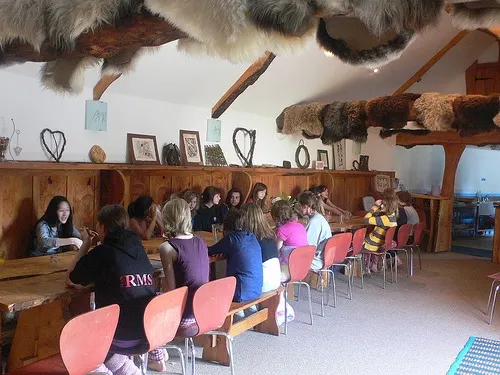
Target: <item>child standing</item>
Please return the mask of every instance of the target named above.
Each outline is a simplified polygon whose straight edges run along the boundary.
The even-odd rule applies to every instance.
[[[332,234],[330,226],[324,216],[319,213],[320,209],[320,204],[314,193],[307,191],[300,195],[298,199],[299,203],[299,209],[301,214],[309,217],[306,227],[307,237],[308,244],[316,246],[316,251],[315,256],[311,265],[311,269],[316,270],[322,269],[323,265],[323,251],[326,244],[327,240],[331,238]]]
[[[240,211],[233,210],[228,212],[223,222],[224,232],[224,237],[217,243],[208,249],[209,255],[221,254],[225,255],[227,259],[227,275],[236,277],[236,287],[233,302],[240,302],[251,301],[261,296],[263,281],[263,276],[261,248],[254,234],[243,229],[243,217]]]
[[[113,354],[113,348],[122,349],[132,348],[145,342],[146,340],[143,324],[143,316],[146,305],[156,295],[154,287],[153,269],[137,233],[128,229],[128,218],[127,213],[121,205],[108,205],[101,209],[97,218],[96,231],[103,242],[90,251],[92,240],[89,229],[85,229],[82,233],[83,243],[67,272],[67,282],[69,286],[95,284],[95,300],[96,308],[116,304],[120,305],[120,315],[112,346],[105,362],[105,367],[114,374],[141,375],[140,371],[128,357],[123,355]],[[165,353],[162,349],[151,352],[155,360],[148,363],[150,367],[159,371],[166,371]]]
[[[166,203],[162,211],[166,234],[171,238],[160,246],[160,254],[167,285],[167,291],[184,286],[188,286],[188,297],[177,335],[183,337],[190,337],[194,336],[198,333],[199,328],[193,314],[193,309],[192,305],[194,294],[199,287],[209,281],[209,267],[208,250],[204,241],[200,238],[192,234],[192,230],[190,208],[187,202],[181,199],[175,199]]]
[[[36,234],[33,245],[32,256],[39,256],[51,254],[55,254],[61,250],[69,250],[70,246],[75,246],[79,249],[82,245],[81,235],[78,230],[73,226],[72,219],[72,210],[68,200],[62,196],[55,196],[50,201],[45,213],[36,224]]]

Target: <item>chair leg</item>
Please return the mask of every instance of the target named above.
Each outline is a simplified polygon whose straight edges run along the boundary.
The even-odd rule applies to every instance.
[[[184,359],[184,354],[180,348],[174,345],[166,345],[162,347],[167,350],[168,349],[178,352],[181,364],[182,372],[183,375],[187,374],[186,373],[186,365]],[[192,366],[194,366],[195,357],[194,348],[194,343],[192,343],[192,348],[191,346],[192,354],[192,359],[193,363]],[[192,338],[188,339],[192,341]],[[146,358],[147,360],[147,356],[146,354]]]
[[[348,281],[349,295],[349,299],[352,300],[352,291],[353,275],[353,271],[354,269],[351,263],[349,265],[349,274]]]
[[[185,349],[185,354],[184,352],[185,359],[185,363],[188,364],[189,364],[189,362],[190,342],[189,338],[185,338],[185,343],[184,341]],[[194,375],[194,371],[192,368],[192,372]],[[194,358],[192,358],[193,363],[194,362]],[[192,365],[193,367],[193,364]]]
[[[409,273],[410,276],[413,276],[414,260],[414,251],[413,246],[411,246],[409,247],[410,255]]]
[[[305,285],[308,291],[309,305],[310,315],[311,325],[313,325],[313,313],[312,306],[311,291],[310,287],[307,283],[303,282],[300,283],[303,283]]]
[[[386,262],[387,264],[386,258],[384,253],[382,257],[383,279],[383,289],[387,288],[386,287]]]
[[[332,306],[336,307],[337,300],[336,293],[336,287],[335,276],[334,272],[331,273],[332,277],[333,292],[334,300],[334,305]]]
[[[358,258],[358,261],[360,266],[361,284],[361,288],[364,289],[364,277],[363,260],[363,256],[361,255],[362,256]]]
[[[323,272],[320,271],[318,275],[319,276],[318,278],[321,284],[321,290],[320,288],[321,298],[321,316],[324,317],[324,287],[323,276]]]
[[[286,336],[287,332],[287,305],[288,287],[289,283],[285,283],[284,298],[284,318],[285,322],[284,329],[284,333]]]
[[[497,285],[495,289],[495,290],[491,307],[491,309],[489,321],[489,325],[493,324],[492,323],[495,307],[496,302],[497,294],[500,288],[500,285]]]
[[[190,347],[191,351],[191,375],[195,375],[195,363],[196,359],[195,348],[193,338],[189,338]]]
[[[229,362],[231,370],[231,375],[234,375],[235,370],[234,369],[233,346],[232,348],[232,345],[233,337],[226,332],[220,331],[209,331],[204,334],[211,335],[218,335],[223,336],[227,339],[226,341],[227,349],[229,356]]]
[[[490,310],[490,305],[493,292],[495,284],[495,283],[500,280],[493,279],[492,283],[491,284],[489,295],[488,301],[487,305],[486,314],[488,314]]]
[[[148,353],[146,353],[139,356],[139,357],[141,364],[140,368],[142,375],[147,375],[148,359]]]
[[[420,245],[416,245],[417,250],[418,250],[419,266],[420,270],[422,270],[421,254],[421,252]]]

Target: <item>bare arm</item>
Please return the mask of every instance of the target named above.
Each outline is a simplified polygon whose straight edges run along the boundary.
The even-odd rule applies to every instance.
[[[276,244],[278,249],[278,253],[281,254],[281,250],[283,246],[284,242],[281,238],[277,237],[276,240]]]
[[[74,257],[71,264],[68,269],[66,273],[66,284],[69,286],[75,286],[77,285],[70,281],[70,276],[71,272],[75,269],[76,265],[80,259],[88,253],[92,244],[92,240],[91,233],[85,227],[82,233],[82,240],[80,240],[82,243],[77,253]]]
[[[160,247],[160,254],[161,260],[166,282],[166,291],[170,291],[176,289],[176,283],[173,265],[177,260],[177,255],[178,257],[177,251],[173,248],[169,242],[164,242]]]
[[[347,215],[349,212],[346,210],[344,210],[337,206],[332,203],[331,200],[327,199],[326,203],[323,204],[325,204],[324,208],[329,211],[332,212],[336,213],[338,215]]]
[[[143,240],[149,240],[151,237],[153,232],[156,225],[156,214],[149,224],[148,228],[145,230],[142,229],[139,223],[136,218],[131,218],[129,224],[130,229],[138,233]]]

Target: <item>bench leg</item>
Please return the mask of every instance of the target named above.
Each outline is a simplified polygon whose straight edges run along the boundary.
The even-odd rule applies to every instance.
[[[267,308],[268,310],[268,319],[265,321],[255,326],[254,330],[261,333],[267,333],[272,335],[279,336],[280,330],[276,318],[281,295],[281,291],[275,295],[275,296],[264,301],[259,303],[260,309]]]
[[[223,365],[228,366],[230,365],[230,358],[228,353],[227,340],[228,340],[225,336],[217,335],[212,335],[206,334],[196,340],[198,342],[202,341],[203,347],[203,352],[202,359],[209,361],[216,362]],[[224,325],[218,331],[228,332],[232,324],[233,316],[227,316]]]

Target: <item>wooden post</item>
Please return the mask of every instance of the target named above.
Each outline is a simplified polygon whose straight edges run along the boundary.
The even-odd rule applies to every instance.
[[[492,262],[495,263],[500,263],[500,206],[497,206],[495,210],[495,219],[494,232],[493,247],[493,251]]]
[[[444,144],[443,146],[445,153],[445,167],[441,192],[442,196],[453,198],[454,194],[455,179],[457,167],[460,160],[462,154],[465,149],[465,144]]]

